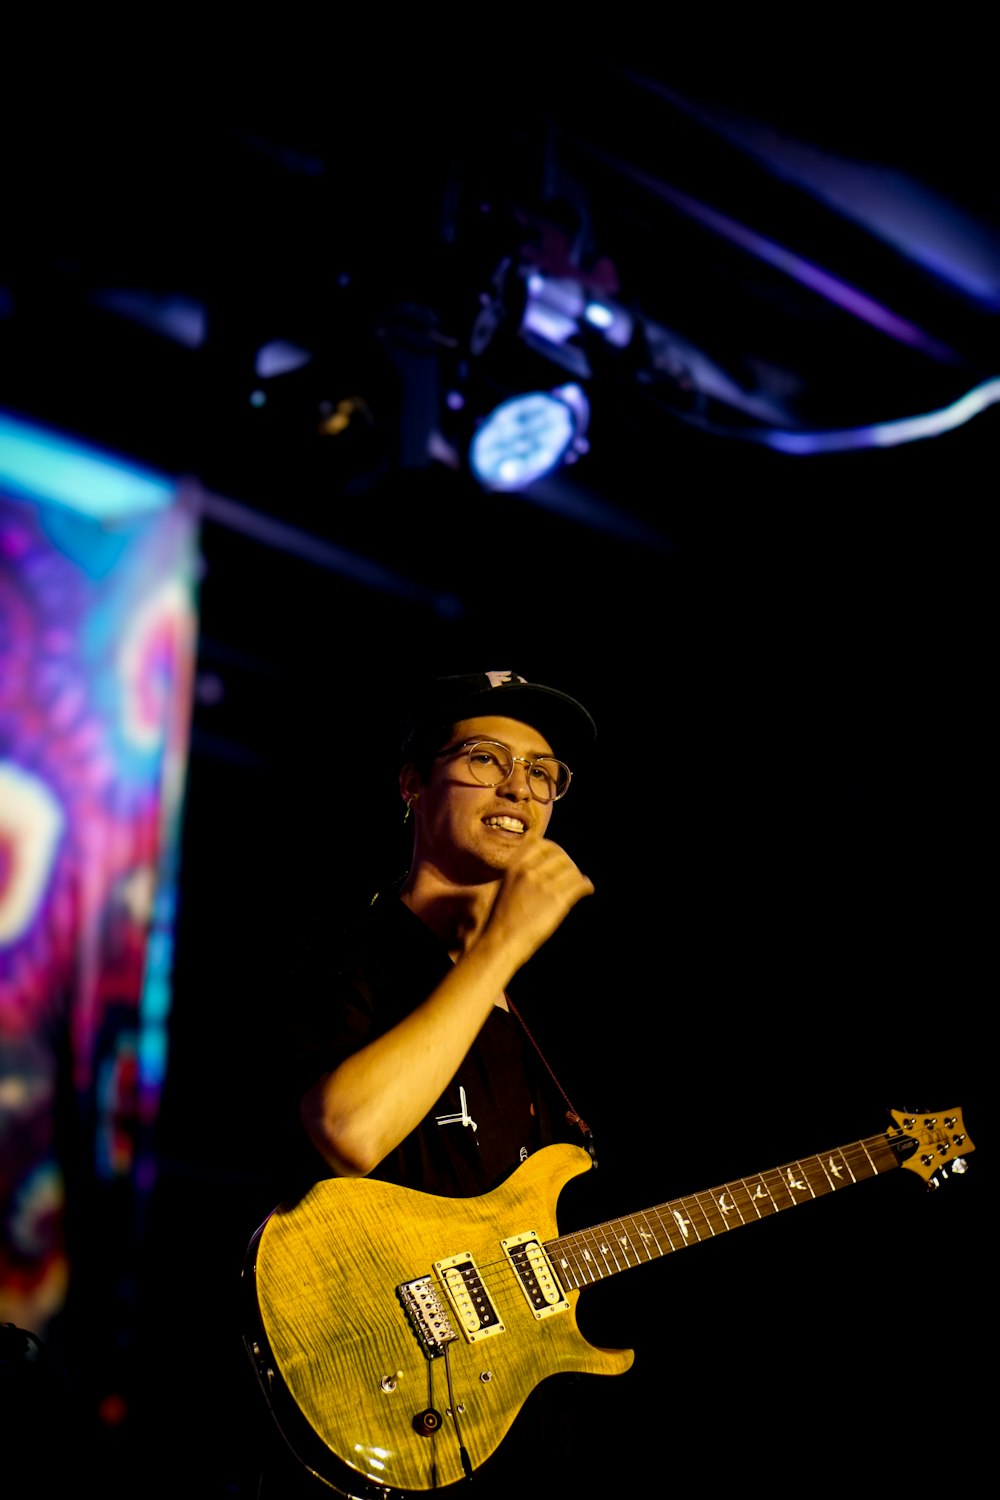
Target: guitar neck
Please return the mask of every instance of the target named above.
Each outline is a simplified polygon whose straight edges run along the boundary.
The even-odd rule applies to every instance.
[[[759,1220],[796,1205],[836,1191],[899,1166],[899,1140],[882,1134],[751,1176],[562,1236],[545,1247],[569,1289],[578,1289],[612,1275]]]

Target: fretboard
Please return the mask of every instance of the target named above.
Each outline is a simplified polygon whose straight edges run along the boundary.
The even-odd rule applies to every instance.
[[[546,1250],[568,1289],[576,1289],[690,1246],[877,1175],[900,1165],[896,1152],[883,1134],[688,1196],[563,1236],[546,1244]]]

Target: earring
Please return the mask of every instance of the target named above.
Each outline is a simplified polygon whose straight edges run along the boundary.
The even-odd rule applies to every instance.
[[[412,805],[418,798],[420,794],[419,791],[413,794],[407,801],[406,808],[403,821],[404,825],[410,820]]]

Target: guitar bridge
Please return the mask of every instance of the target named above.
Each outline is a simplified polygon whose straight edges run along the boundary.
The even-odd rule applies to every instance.
[[[433,1278],[428,1275],[400,1285],[396,1290],[411,1328],[427,1358],[432,1359],[441,1355],[446,1345],[455,1340],[457,1336],[439,1296]]]
[[[446,1345],[459,1338],[450,1316],[456,1317],[461,1335],[469,1344],[505,1330],[470,1254],[464,1253],[433,1263],[436,1276],[429,1275],[401,1284],[396,1291],[415,1336],[429,1359],[439,1357]],[[442,1296],[450,1303],[451,1314]]]

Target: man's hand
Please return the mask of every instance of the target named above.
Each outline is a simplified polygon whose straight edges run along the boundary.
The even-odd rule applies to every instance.
[[[483,936],[495,941],[499,936],[517,955],[517,966],[522,965],[549,939],[578,901],[594,892],[594,886],[560,845],[550,840],[541,840],[525,846],[523,853],[504,872]]]

